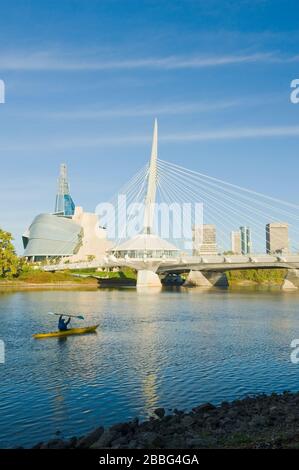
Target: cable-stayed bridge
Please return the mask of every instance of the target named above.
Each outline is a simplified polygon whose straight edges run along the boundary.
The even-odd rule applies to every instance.
[[[84,267],[104,266],[108,268],[130,266],[138,271],[137,286],[160,286],[160,276],[169,273],[190,273],[188,278],[190,283],[207,286],[218,284],[224,271],[239,269],[287,269],[288,273],[284,288],[295,288],[299,286],[299,232],[299,206],[192,170],[158,159],[158,127],[155,121],[150,162],[141,169],[118,193],[110,202],[111,211],[105,217],[104,224],[110,237],[114,239],[114,244],[102,263],[84,263]],[[217,240],[204,240],[205,234],[203,232],[202,250],[195,245],[194,235],[196,228],[209,226],[217,233]],[[246,228],[244,233],[251,234],[244,247],[244,240],[240,240],[240,246],[235,254],[232,249],[231,238],[233,233],[238,233],[241,227]],[[74,265],[61,264],[44,267],[47,271],[74,267]],[[103,225],[103,215],[98,207],[98,212]],[[213,246],[213,250],[209,254],[209,246]]]

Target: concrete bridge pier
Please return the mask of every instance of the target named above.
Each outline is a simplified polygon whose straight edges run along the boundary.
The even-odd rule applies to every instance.
[[[282,289],[286,291],[294,290],[298,290],[299,286],[299,270],[297,269],[289,269],[284,281],[283,286],[282,284]]]
[[[228,282],[227,277],[225,273],[214,272],[210,272],[194,271],[191,270],[183,286],[189,287],[187,286],[194,287],[204,287],[208,288],[213,287],[228,287]]]
[[[204,287],[208,288],[213,287],[212,283],[205,277],[201,271],[192,271],[192,269],[189,273],[187,278],[184,284],[184,286],[189,287]]]
[[[142,269],[137,271],[137,288],[144,287],[162,287],[162,284],[160,279],[157,273],[151,270],[146,269]]]

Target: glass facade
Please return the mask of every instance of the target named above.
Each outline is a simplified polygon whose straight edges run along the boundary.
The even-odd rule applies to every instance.
[[[75,209],[75,205],[70,194],[68,181],[67,176],[67,168],[65,164],[62,164],[60,168],[60,174],[58,182],[58,191],[56,196],[55,209],[55,214],[70,217],[74,215]]]
[[[243,255],[247,255],[251,253],[251,232],[249,228],[245,226],[244,227],[240,227],[241,239],[241,250]]]

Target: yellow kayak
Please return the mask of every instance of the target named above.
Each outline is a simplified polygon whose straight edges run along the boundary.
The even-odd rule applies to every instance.
[[[62,337],[72,335],[77,335],[90,333],[95,332],[99,325],[98,325],[93,326],[80,328],[72,328],[65,331],[59,331],[47,333],[38,334],[34,334],[32,338],[39,339],[54,337]]]

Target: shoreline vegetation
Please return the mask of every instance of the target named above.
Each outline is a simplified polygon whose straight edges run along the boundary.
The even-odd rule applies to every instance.
[[[0,279],[0,291],[11,288],[16,290],[33,289],[51,289],[55,288],[64,289],[80,289],[84,288],[93,289],[98,289],[99,287],[128,286],[136,284],[136,276],[134,272],[130,270],[126,270],[118,272],[99,272],[94,269],[92,270],[74,270],[54,272],[47,272],[40,269],[34,269],[31,267],[27,267],[26,270],[22,271],[18,276],[9,278]]]
[[[17,276],[8,278],[0,278],[0,291],[10,289],[18,290],[31,289],[95,289],[109,287],[128,287],[136,285],[136,272],[128,268],[120,271],[110,272],[97,271],[96,269],[69,270],[56,272],[47,272],[40,269],[35,269],[30,266],[26,266]],[[254,270],[226,271],[229,289],[244,287],[272,287],[277,288],[282,286],[287,272],[285,269],[269,269],[267,270],[258,269]]]
[[[137,417],[130,422],[120,423],[107,428],[101,426],[86,435],[69,439],[62,439],[58,430],[56,438],[46,442],[40,442],[32,448],[37,449],[61,449],[65,448],[116,449],[172,449],[179,448],[184,449],[225,448],[262,449],[299,448],[298,426],[299,422],[299,393],[284,392],[283,394],[261,395],[236,400],[230,403],[224,402],[218,406],[206,403],[194,408],[189,412],[174,410],[169,410],[170,414],[163,408],[159,408],[154,411],[152,417],[146,421],[140,423]]]

